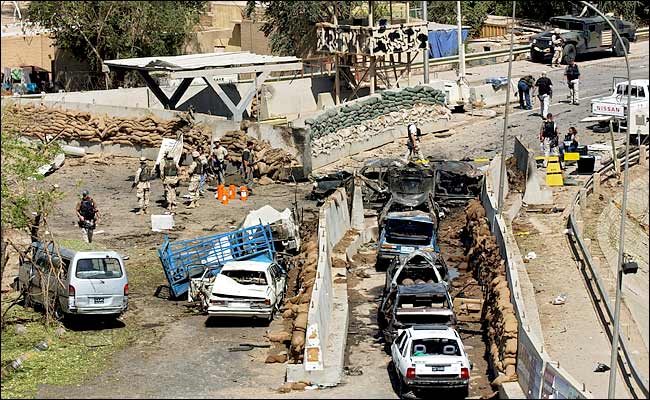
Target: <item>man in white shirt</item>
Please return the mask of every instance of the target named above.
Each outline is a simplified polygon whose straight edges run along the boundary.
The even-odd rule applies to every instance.
[[[225,161],[229,159],[228,152],[226,148],[221,144],[219,138],[215,142],[215,147],[212,153],[211,162],[211,167],[217,178],[217,185],[221,184],[225,184],[225,172],[226,166]]]

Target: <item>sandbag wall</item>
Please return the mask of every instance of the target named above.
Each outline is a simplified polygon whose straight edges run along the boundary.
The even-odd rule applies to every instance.
[[[472,200],[465,209],[466,219],[466,231],[470,239],[470,247],[468,253],[468,266],[478,281],[486,287],[485,296],[484,320],[487,325],[487,333],[489,348],[492,364],[502,375],[496,378],[493,384],[497,385],[504,382],[516,381],[517,346],[518,324],[513,305],[510,300],[511,295],[508,285],[505,269],[505,263],[500,254],[500,249],[495,238],[491,233],[483,206],[478,200]]]
[[[167,121],[162,121],[153,116],[145,116],[137,119],[112,117],[103,115],[95,115],[85,112],[52,108],[41,106],[29,105],[21,106],[17,105],[9,106],[9,112],[12,118],[2,123],[21,131],[21,135],[34,137],[44,141],[56,138],[66,141],[79,141],[107,145],[115,144],[156,148],[160,147],[163,138],[176,138],[179,133],[183,133],[184,151],[190,152],[198,148],[209,149],[211,133],[205,126],[192,124],[189,116],[180,116]]]
[[[338,148],[342,144],[363,141],[393,126],[414,123],[420,125],[443,118],[451,119],[451,112],[445,105],[445,93],[429,86],[418,86],[395,90],[387,90],[361,101],[352,102],[343,106],[327,110],[317,117],[305,120],[309,130],[312,158],[322,154],[329,154],[331,150]]]
[[[266,362],[271,363],[288,361],[292,364],[302,363],[305,344],[305,333],[307,325],[309,304],[311,300],[313,286],[315,282],[318,257],[318,247],[315,232],[309,238],[303,242],[300,254],[293,259],[293,267],[288,280],[288,290],[295,288],[291,296],[286,297],[281,308],[283,321],[280,328],[276,328],[268,334],[269,340],[275,344],[270,350]]]

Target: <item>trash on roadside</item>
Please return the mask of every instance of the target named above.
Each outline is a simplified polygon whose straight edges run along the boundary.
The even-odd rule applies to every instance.
[[[168,230],[172,230],[174,227],[174,220],[173,215],[151,215],[152,231],[157,232]]]
[[[537,258],[537,256],[535,252],[531,251],[525,257],[526,260],[533,260]]]
[[[595,372],[606,372],[610,370],[610,367],[607,365],[599,362],[596,367],[594,371]]]
[[[363,375],[363,371],[362,371],[361,367],[350,367],[346,366],[343,371],[345,375],[352,376],[359,376]]]
[[[37,169],[38,174],[43,175],[41,176],[46,176],[53,172],[57,170],[64,164],[65,160],[65,154],[61,153],[56,154],[51,163],[45,164]]]
[[[565,304],[567,297],[567,295],[565,294],[561,294],[557,296],[552,302],[553,305],[561,305]]]
[[[251,227],[260,224],[270,224],[276,250],[281,251],[292,251],[297,252],[301,244],[301,240],[299,230],[299,225],[295,223],[294,215],[291,209],[287,208],[281,212],[268,205],[266,205],[256,210],[250,211],[246,217],[239,226],[238,229]]]

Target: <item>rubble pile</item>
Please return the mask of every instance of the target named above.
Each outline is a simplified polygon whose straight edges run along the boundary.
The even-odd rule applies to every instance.
[[[291,179],[291,168],[300,165],[294,156],[282,149],[274,148],[267,142],[262,140],[258,140],[246,135],[245,131],[229,131],[220,140],[222,144],[228,149],[230,158],[232,163],[237,166],[241,164],[241,159],[242,153],[246,146],[247,141],[252,141],[254,144],[255,157],[259,161],[253,166],[257,176],[261,178],[266,177],[272,180],[286,181]]]
[[[316,279],[316,272],[318,260],[318,249],[317,236],[313,233],[308,241],[303,242],[300,254],[294,258],[294,264],[293,269],[290,273],[287,296],[281,308],[283,320],[281,328],[268,333],[269,340],[278,344],[270,350],[267,362],[283,362],[287,360],[291,363],[302,363],[304,357],[305,335],[307,325],[309,304],[311,300],[313,286]],[[285,351],[284,356],[276,357],[277,354],[283,355],[283,347]],[[293,286],[297,290],[289,291]],[[294,276],[292,280],[292,272]]]
[[[469,260],[469,267],[474,273],[479,282],[487,287],[485,295],[485,321],[487,325],[489,348],[492,364],[499,372],[504,374],[496,378],[493,384],[497,385],[501,383],[517,380],[516,369],[518,323],[510,297],[510,292],[505,274],[505,265],[500,255],[498,245],[488,226],[484,208],[478,200],[472,200],[465,209],[466,219],[466,230],[470,239]]]
[[[184,151],[190,152],[197,148],[209,148],[211,134],[208,129],[200,125],[193,125],[189,116],[183,115],[168,121],[162,121],[153,116],[147,116],[136,119],[132,118],[122,118],[91,114],[86,112],[51,108],[43,106],[26,105],[22,106],[12,105],[9,111],[16,117],[7,122],[13,125],[24,135],[38,138],[43,141],[55,139],[60,139],[67,141],[73,140],[106,145],[118,144],[123,145],[149,147],[160,147],[163,138],[176,138],[179,133],[183,133],[183,143]]]
[[[406,125],[410,123],[423,124],[443,118],[450,120],[451,112],[445,105],[445,93],[427,86],[415,86],[396,91],[383,91],[379,95],[371,97],[365,100],[326,111],[316,118],[305,121],[310,131],[312,155],[329,154],[331,150],[345,144],[363,141],[395,125]]]

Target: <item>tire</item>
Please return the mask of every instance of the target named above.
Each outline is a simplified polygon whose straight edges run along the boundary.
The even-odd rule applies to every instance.
[[[543,53],[538,52],[532,49],[531,49],[530,53],[531,59],[531,61],[540,63],[544,61],[544,57]]]
[[[460,389],[459,390],[458,395],[459,393],[459,397],[464,399],[468,397],[469,397],[469,385],[465,387]]]
[[[57,321],[63,321],[65,317],[65,314],[61,306],[59,301],[57,300],[55,304],[53,316]]]
[[[621,44],[617,39],[614,48],[614,52],[615,56],[620,57],[624,57],[625,53]],[[623,37],[622,40],[625,47],[625,50],[629,52],[629,43],[628,39]]]
[[[576,48],[574,44],[569,43],[564,46],[563,51],[563,56],[562,61],[564,64],[568,64],[570,60],[575,60],[576,58],[577,52]]]

